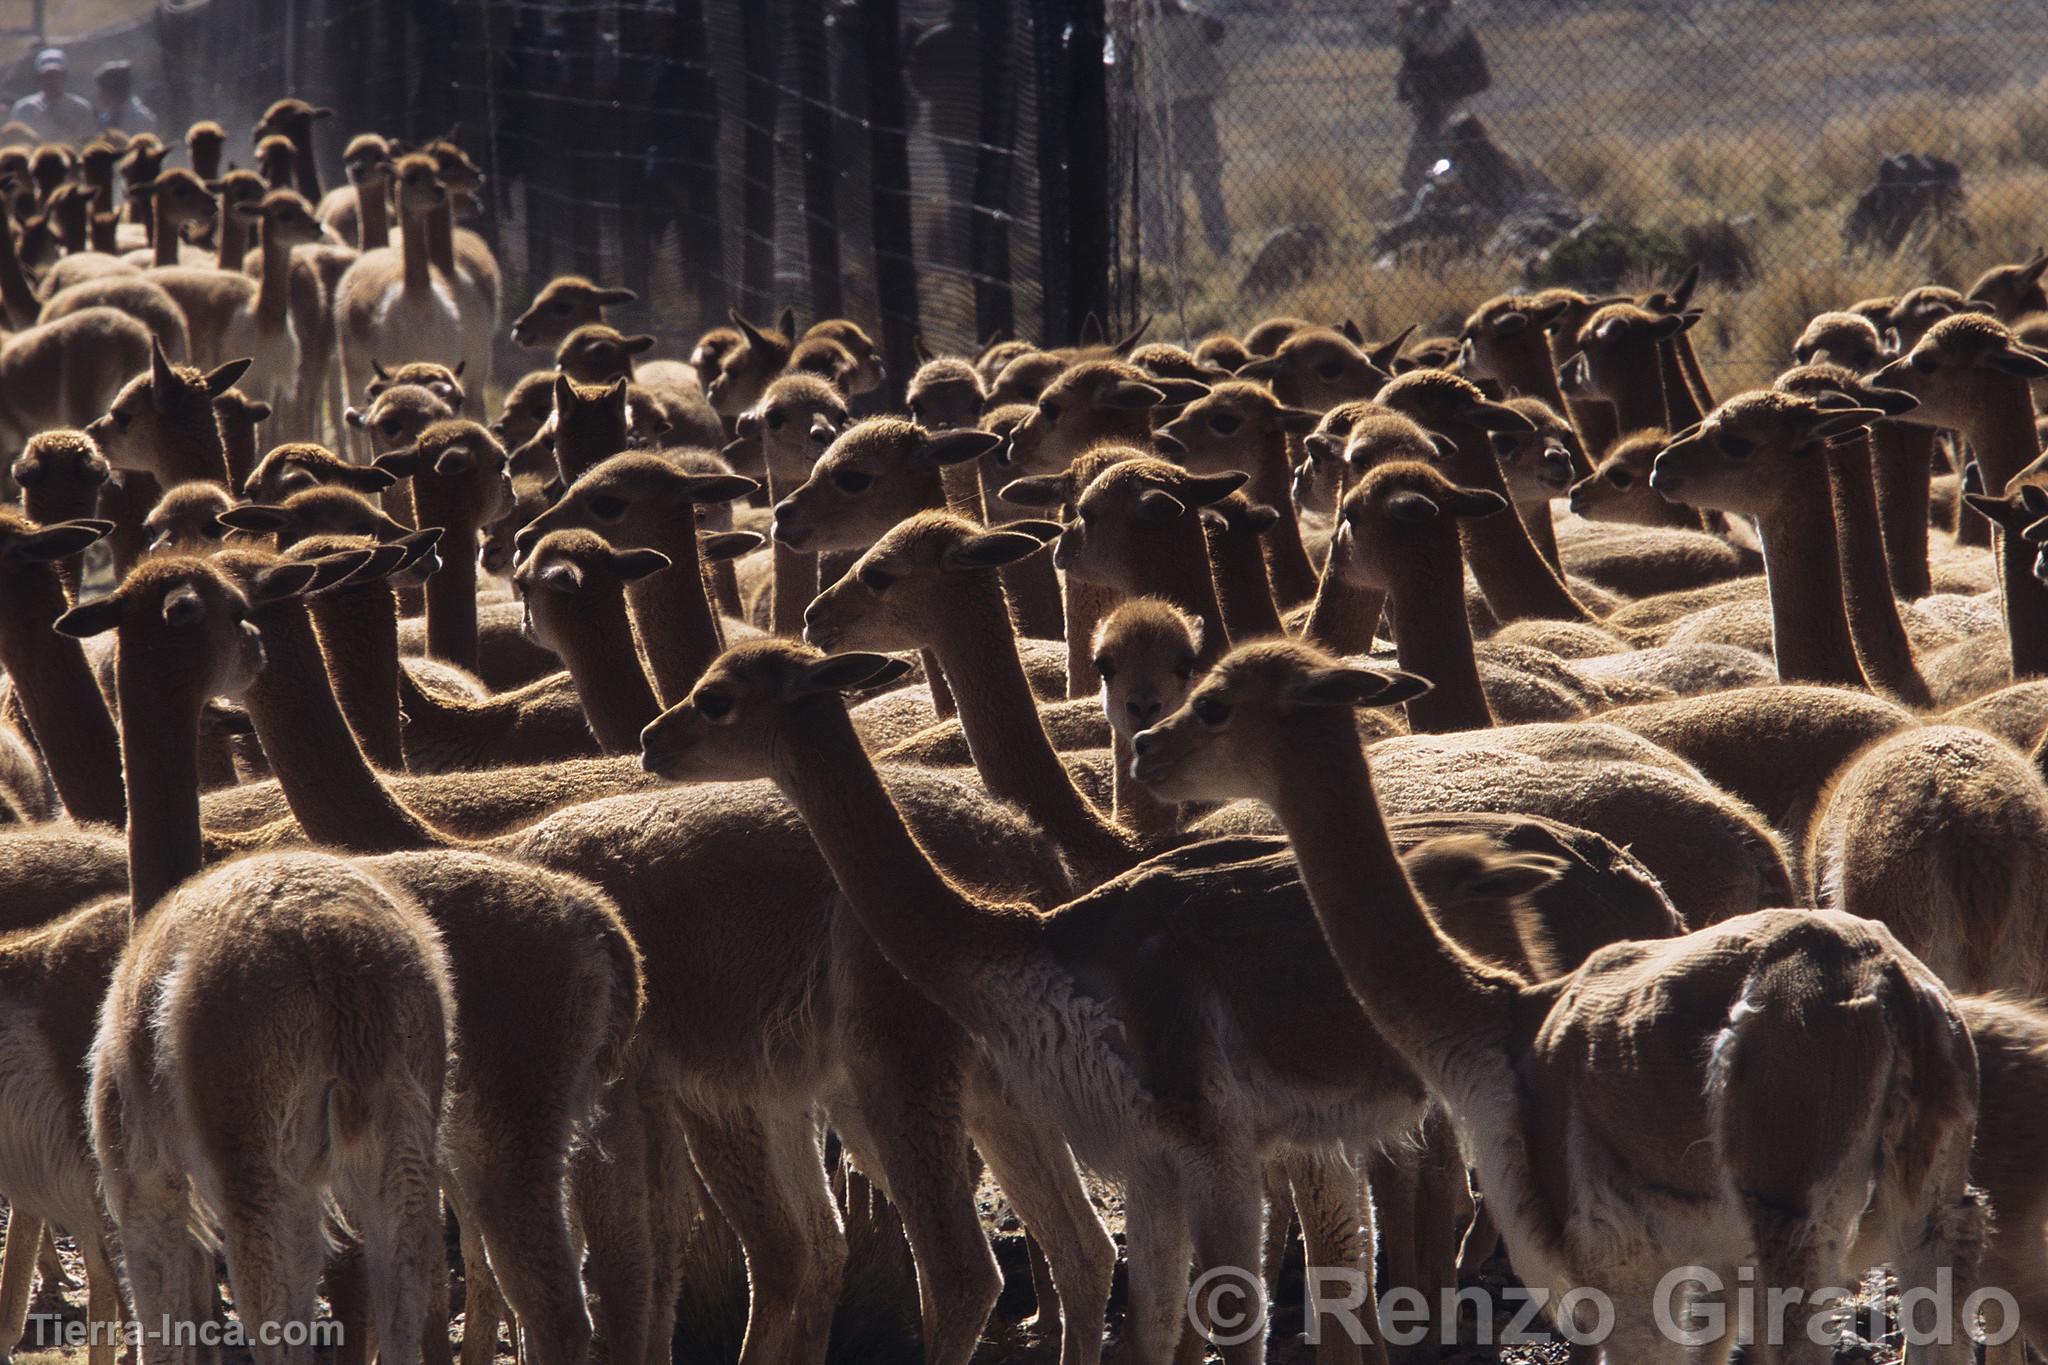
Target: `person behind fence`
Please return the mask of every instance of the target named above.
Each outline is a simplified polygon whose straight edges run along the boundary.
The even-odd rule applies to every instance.
[[[1397,99],[1408,106],[1416,122],[1401,173],[1401,191],[1411,193],[1423,185],[1439,155],[1445,126],[1457,104],[1490,88],[1490,74],[1478,37],[1454,0],[1396,0],[1396,43],[1401,57],[1396,88]]]
[[[1188,177],[1198,204],[1204,238],[1215,256],[1227,256],[1232,241],[1222,188],[1223,161],[1213,103],[1225,80],[1217,48],[1227,32],[1221,21],[1180,0],[1140,0],[1140,94],[1146,105],[1144,148],[1146,165],[1140,177],[1142,233],[1149,243],[1178,242],[1182,228],[1181,177]]]
[[[132,66],[127,60],[112,60],[101,65],[94,73],[96,115],[99,129],[113,129],[130,135],[157,131],[157,120],[153,112],[134,95]]]
[[[67,92],[68,60],[63,49],[52,47],[38,53],[35,64],[39,90],[15,102],[11,117],[33,130],[36,135],[48,141],[81,145],[99,128],[92,104],[81,96]]]

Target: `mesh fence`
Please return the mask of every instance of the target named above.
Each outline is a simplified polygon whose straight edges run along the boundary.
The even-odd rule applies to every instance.
[[[488,223],[509,284],[508,308],[555,273],[573,271],[637,289],[643,304],[627,321],[679,344],[736,309],[756,320],[845,314],[881,327],[897,374],[912,369],[912,337],[956,349],[996,331],[1067,337],[1087,313],[1111,314],[1099,64],[1076,55],[1101,49],[1100,14],[1070,0],[638,0],[575,4],[464,0],[210,0],[165,9],[160,18],[171,117],[223,116],[246,128],[270,97],[289,91],[336,108],[336,127],[418,138],[454,133],[490,177]],[[1090,211],[1073,212],[1075,194],[1093,195]]]
[[[453,131],[490,175],[487,223],[506,269],[509,306],[560,270],[629,283],[644,299],[628,323],[679,344],[735,307],[752,316],[845,314],[880,328],[901,375],[915,335],[957,349],[999,331],[1069,341],[1092,312],[1118,328],[1153,314],[1155,338],[1188,340],[1275,313],[1357,321],[1371,337],[1448,331],[1480,299],[1525,281],[1605,289],[1652,285],[1701,260],[1709,316],[1698,343],[1719,387],[1763,382],[1811,312],[1932,278],[1955,284],[2048,238],[2048,32],[2038,0],[1453,0],[1087,0],[187,0],[158,13],[166,114],[249,122],[275,94],[293,92],[337,108],[335,126],[423,138]],[[342,138],[323,144],[331,184]]]
[[[1665,280],[1698,259],[1724,298],[1709,310],[1708,362],[1727,386],[1767,381],[1810,312],[1930,279],[1961,285],[1982,265],[2029,255],[2048,228],[2048,28],[2037,0],[1851,0],[1823,5],[1787,0],[1369,0],[1196,0],[1126,0],[1112,7],[1113,49],[1132,69],[1110,83],[1135,161],[1140,298],[1176,332],[1194,336],[1271,313],[1358,320],[1370,336],[1387,338],[1406,325],[1451,333],[1469,306],[1520,281],[1607,290]]]

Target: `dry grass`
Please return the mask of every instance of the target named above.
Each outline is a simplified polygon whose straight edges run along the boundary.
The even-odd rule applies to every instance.
[[[2022,257],[2048,238],[2048,77],[2048,35],[2031,0],[1921,0],[1905,12],[1884,0],[1813,6],[1767,0],[1485,9],[1484,0],[1469,0],[1488,52],[1494,86],[1471,104],[1500,139],[1589,211],[1674,235],[1690,225],[1734,219],[1761,266],[1758,278],[1739,291],[1709,290],[1700,349],[1719,392],[1766,382],[1812,312],[1930,280],[1963,286],[1986,265]],[[1228,92],[1216,105],[1227,164],[1226,194],[1239,245],[1224,262],[1194,245],[1183,262],[1148,262],[1145,299],[1166,330],[1191,337],[1275,313],[1356,320],[1375,337],[1414,323],[1435,332],[1513,282],[1496,263],[1381,266],[1369,250],[1374,228],[1400,210],[1395,181],[1411,125],[1392,95],[1395,53],[1374,19],[1305,5],[1242,15],[1227,38]],[[1952,158],[1965,172],[1968,226],[1924,232],[1890,258],[1847,255],[1839,228],[1883,157],[1904,150]],[[1246,298],[1236,289],[1247,259],[1268,231],[1295,221],[1323,224],[1333,244],[1329,263],[1307,283],[1271,298]]]

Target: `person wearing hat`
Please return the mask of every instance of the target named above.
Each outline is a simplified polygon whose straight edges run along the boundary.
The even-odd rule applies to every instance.
[[[81,145],[97,131],[99,125],[92,105],[82,97],[67,92],[68,60],[61,48],[43,48],[35,61],[39,91],[18,100],[11,117],[32,129],[38,136],[50,141]]]
[[[156,116],[133,93],[132,65],[126,60],[112,60],[101,65],[94,73],[97,125],[102,130],[116,130],[129,135],[156,131]]]

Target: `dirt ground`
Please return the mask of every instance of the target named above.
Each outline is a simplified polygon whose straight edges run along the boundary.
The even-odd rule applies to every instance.
[[[921,1365],[914,1272],[892,1212],[855,1176],[850,1193],[842,1185],[850,1258],[829,1359],[833,1365]],[[999,1191],[985,1180],[978,1199],[1006,1284],[975,1359],[978,1365],[1055,1365],[1056,1329],[1037,1323],[1025,1239]],[[707,1235],[694,1247],[673,1351],[677,1365],[725,1365],[736,1358],[744,1327],[744,1270],[735,1250],[721,1238]],[[1569,1365],[1564,1344],[1487,1346],[1468,1311],[1460,1325],[1457,1348],[1395,1351],[1396,1365]],[[1312,1365],[1315,1352],[1302,1336],[1304,1292],[1298,1238],[1275,1293],[1267,1348],[1270,1365]],[[1858,1298],[1856,1339],[1836,1352],[1840,1365],[1900,1365],[1902,1353],[1896,1333],[1882,1334],[1871,1314],[1872,1299]],[[58,1312],[65,1321],[84,1321],[83,1267],[68,1238],[59,1239],[59,1253],[74,1284],[54,1294],[39,1285],[33,1313]],[[1467,1287],[1486,1289],[1497,1303],[1511,1303],[1512,1272],[1504,1259],[1495,1259]],[[13,1356],[10,1365],[73,1365],[84,1360],[84,1351],[31,1349],[32,1340]],[[1112,1293],[1105,1359],[1117,1363],[1125,1281],[1120,1264]],[[1112,1191],[1091,1181],[1091,1192],[1120,1246],[1122,1239],[1121,1205]],[[453,1339],[459,1344],[464,1328],[460,1307],[463,1290],[458,1270],[452,1281]],[[1511,1323],[1505,1307],[1493,1325],[1492,1339],[1505,1335]],[[512,1360],[509,1334],[500,1329],[497,1355]],[[224,1351],[222,1365],[244,1365],[249,1357]],[[321,1348],[315,1354],[326,1365],[333,1351]],[[451,1261],[456,1246],[451,1226]]]

